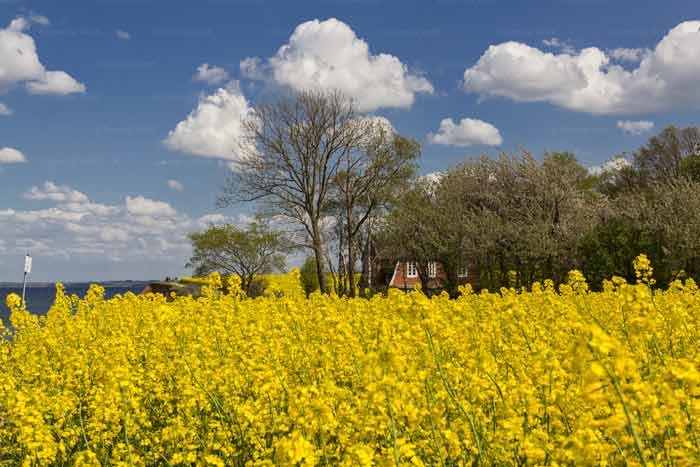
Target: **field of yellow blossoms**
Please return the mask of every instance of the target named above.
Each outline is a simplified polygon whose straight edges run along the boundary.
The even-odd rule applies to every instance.
[[[0,345],[0,466],[191,466],[334,465],[346,466],[673,465],[700,465],[700,290],[692,280],[674,283],[666,290],[652,290],[651,267],[643,256],[636,260],[637,284],[615,279],[600,293],[589,292],[582,274],[571,272],[568,284],[555,288],[551,283],[537,284],[527,291],[501,289],[500,293],[474,293],[467,287],[457,299],[396,291],[367,300],[313,294],[307,299],[299,287],[288,287],[266,297],[246,299],[232,283],[227,294],[218,293],[220,278],[213,276],[201,299],[126,295],[104,301],[103,290],[94,286],[83,299],[65,296],[58,285],[56,305],[42,319],[21,309],[17,296],[9,296],[14,334]]]

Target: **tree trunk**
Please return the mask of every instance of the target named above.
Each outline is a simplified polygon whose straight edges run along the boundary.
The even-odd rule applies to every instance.
[[[500,287],[507,287],[509,286],[508,275],[508,271],[506,270],[505,263],[503,256],[504,255],[499,255],[499,265],[501,276],[501,282]]]
[[[346,263],[344,255],[344,239],[341,230],[340,234],[338,250],[338,258],[337,285],[334,290],[335,290],[336,294],[340,296],[345,295],[346,289],[346,282],[345,278],[347,277]]]
[[[323,254],[323,247],[320,236],[319,226],[317,221],[314,221],[312,231],[313,232],[312,247],[315,256],[317,277],[320,291],[324,294],[327,293],[327,289],[326,280],[323,268],[324,257]]]
[[[352,237],[352,226],[350,220],[350,213],[348,213],[347,234],[348,235],[347,242],[347,275],[349,287],[349,297],[355,297],[356,293],[355,280],[354,274],[355,258],[354,243]]]
[[[416,261],[415,263],[420,287],[423,294],[428,295],[427,263]],[[407,271],[405,271],[403,276],[407,277]],[[404,269],[408,266],[404,263]]]
[[[372,271],[370,245],[371,238],[369,228],[368,230],[367,237],[363,240],[363,244],[361,252],[361,263],[362,265],[360,286],[361,288],[361,294],[364,289],[372,289]]]
[[[252,275],[244,274],[243,274],[239,277],[241,277],[241,287],[244,292],[248,295],[250,291],[250,289],[252,282]]]

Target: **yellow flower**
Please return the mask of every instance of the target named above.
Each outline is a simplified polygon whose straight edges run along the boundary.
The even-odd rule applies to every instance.
[[[6,304],[9,309],[15,309],[20,307],[22,303],[21,297],[19,295],[12,293],[11,293],[6,296]]]
[[[55,303],[48,315],[40,317],[23,310],[18,296],[7,296],[14,335],[0,341],[0,437],[2,462],[8,465],[222,466],[329,465],[353,466],[426,465],[635,465],[660,463],[700,465],[700,447],[695,436],[700,418],[700,290],[692,278],[663,290],[651,290],[651,264],[641,256],[635,264],[639,279],[635,285],[614,277],[601,292],[590,292],[582,273],[572,270],[565,285],[546,280],[527,290],[504,289],[495,294],[465,286],[456,300],[442,294],[428,298],[418,290],[407,293],[394,290],[365,299],[312,294],[308,299],[300,285],[298,272],[263,276],[269,286],[264,296],[251,300],[237,290],[237,278],[208,277],[202,298],[126,294],[106,300],[100,287],[91,287],[85,298],[68,298],[58,283]]]

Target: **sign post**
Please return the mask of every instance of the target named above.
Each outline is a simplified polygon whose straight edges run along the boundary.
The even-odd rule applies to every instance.
[[[27,276],[31,273],[32,265],[32,258],[28,253],[25,257],[24,271],[24,275],[22,291],[22,304],[25,309],[26,307],[26,303],[25,299],[26,293],[26,288]]]

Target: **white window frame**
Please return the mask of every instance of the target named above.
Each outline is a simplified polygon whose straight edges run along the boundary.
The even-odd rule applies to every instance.
[[[468,268],[465,266],[463,266],[459,268],[458,273],[458,277],[461,278],[467,278],[469,273],[468,272]]]
[[[405,264],[406,276],[408,278],[417,278],[418,276],[418,271],[416,262],[406,262]]]
[[[437,276],[437,262],[429,262],[428,265],[428,277],[431,278],[436,278]]]

